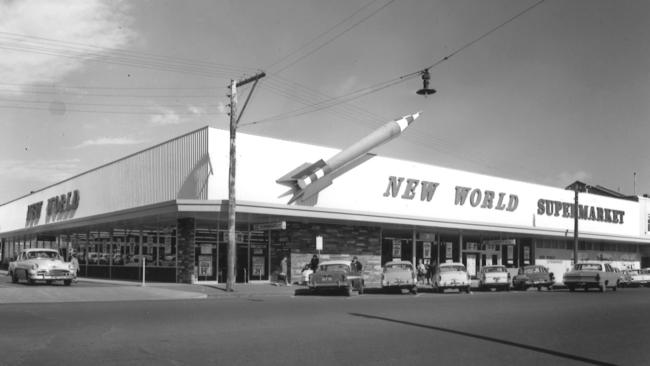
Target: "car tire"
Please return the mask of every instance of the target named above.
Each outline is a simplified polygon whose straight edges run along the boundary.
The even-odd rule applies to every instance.
[[[465,291],[468,295],[470,292],[470,286],[468,286],[465,288]]]
[[[607,288],[605,283],[601,284],[599,287],[599,291],[601,292],[605,292]]]
[[[361,295],[364,293],[364,286],[365,285],[361,284],[358,290],[358,294]]]
[[[63,282],[65,286],[70,286],[72,282],[72,280],[64,280]]]
[[[15,272],[16,271],[12,272],[11,277],[12,283],[18,283],[19,281],[18,277]]]
[[[411,293],[414,294],[414,295],[418,293],[418,289],[417,286],[413,286],[411,289]]]
[[[575,291],[575,287],[573,286],[567,286],[570,292],[574,292]]]

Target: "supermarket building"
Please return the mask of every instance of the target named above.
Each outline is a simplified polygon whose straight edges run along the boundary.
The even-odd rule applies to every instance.
[[[340,150],[240,133],[237,138],[236,281],[264,283],[275,280],[283,256],[289,257],[292,281],[298,281],[301,270],[314,254],[320,254],[321,260],[359,257],[368,282],[378,281],[383,263],[396,259],[437,263],[451,260],[464,263],[473,276],[483,265],[502,264],[513,268],[528,264],[544,264],[556,272],[567,270],[573,255],[574,191],[390,158],[375,156],[341,175],[319,193],[317,202],[307,205],[288,204],[287,188],[276,181],[302,164],[329,158]],[[143,260],[147,281],[195,283],[225,281],[227,263],[229,132],[204,127],[0,205],[0,238],[2,267],[23,248],[54,247],[64,254],[79,253],[82,276],[114,279],[141,280]],[[610,261],[619,268],[650,267],[650,199],[644,196],[625,196],[601,187],[575,182],[579,190],[579,259],[597,259]],[[322,249],[317,252],[316,237],[322,237]]]

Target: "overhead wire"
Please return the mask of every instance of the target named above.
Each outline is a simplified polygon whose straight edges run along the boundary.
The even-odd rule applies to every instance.
[[[321,49],[342,36],[346,33],[375,15],[382,10],[391,4],[396,0],[389,0],[389,1],[368,15],[364,17],[333,37],[309,52],[296,59],[287,65],[274,72],[279,73],[294,65],[300,61]]]
[[[376,84],[370,87],[363,88],[347,94],[332,98],[307,106],[251,122],[241,125],[252,125],[274,121],[290,118],[332,107],[339,104],[354,100],[404,82],[420,75],[425,70],[434,68],[495,32],[516,19],[527,13],[547,0],[540,0],[519,12],[505,21],[485,32],[471,41],[464,44],[446,56],[425,68],[382,82]]]

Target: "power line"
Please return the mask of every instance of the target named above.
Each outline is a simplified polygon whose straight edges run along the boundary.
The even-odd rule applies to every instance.
[[[388,2],[379,8],[363,18],[333,37],[314,49],[300,57],[295,60],[287,65],[276,71],[273,73],[280,73],[295,64],[326,46],[346,33],[367,20],[382,10],[395,1],[396,0],[389,0]]]
[[[242,125],[252,125],[294,117],[332,107],[342,103],[357,99],[384,89],[401,83],[420,75],[423,70],[434,68],[485,38],[499,29],[510,23],[538,6],[546,0],[539,0],[539,1],[496,26],[471,41],[466,43],[451,53],[426,68],[415,71],[384,82],[378,83],[370,87],[364,88],[338,97],[334,97],[322,102],[312,104],[312,105],[276,115]]]
[[[332,31],[349,20],[368,7],[379,0],[372,0],[367,3],[347,17],[335,25],[330,28],[326,31],[321,33],[296,49],[278,60],[270,65],[266,69],[270,71],[273,67],[294,55],[300,51]]]

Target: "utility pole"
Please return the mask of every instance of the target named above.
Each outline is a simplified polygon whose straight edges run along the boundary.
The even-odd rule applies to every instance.
[[[236,174],[236,136],[237,126],[242,115],[259,80],[266,75],[262,72],[254,76],[240,81],[231,80],[230,87],[230,105],[230,148],[229,171],[229,183],[228,230],[228,240],[227,273],[226,291],[233,292],[236,278],[235,270],[236,256],[236,196],[235,192]],[[241,114],[237,115],[237,88],[251,82],[255,82],[242,108]]]
[[[578,196],[578,186],[577,181],[574,187],[574,202],[575,200],[574,207],[574,238],[573,253],[574,265],[578,263],[578,244],[579,240],[578,231],[579,209]]]

